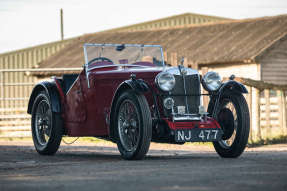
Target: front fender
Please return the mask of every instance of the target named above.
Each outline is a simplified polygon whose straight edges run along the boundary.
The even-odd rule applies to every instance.
[[[248,91],[244,85],[238,82],[233,80],[230,80],[226,82],[221,85],[221,87],[220,87],[218,92],[220,93],[225,91],[228,90],[232,92],[243,93],[248,93]]]
[[[31,114],[34,101],[37,96],[41,91],[45,91],[47,94],[50,100],[52,107],[51,107],[53,112],[60,113],[61,111],[61,102],[58,90],[56,86],[55,82],[51,81],[44,81],[35,85],[35,86],[33,89],[29,99],[27,113]]]
[[[113,130],[114,130],[113,126],[114,126],[112,119],[111,121],[113,114],[114,116],[114,110],[116,103],[117,99],[121,94],[122,93],[127,90],[130,89],[134,90],[135,92],[139,94],[143,94],[151,89],[149,87],[147,84],[144,80],[140,79],[130,79],[121,83],[118,87],[114,94],[110,109],[110,113],[109,118],[107,122],[109,125],[109,133],[111,138],[113,139],[115,134]]]
[[[216,118],[216,109],[214,108],[217,108],[219,104],[219,101],[221,98],[225,93],[232,94],[244,94],[248,93],[248,91],[244,85],[238,82],[233,80],[230,80],[222,84],[218,91],[210,96],[210,101],[208,107],[208,112],[212,117]]]
[[[128,85],[128,86],[136,92],[140,94],[147,92],[149,89],[149,88],[145,81],[141,79],[129,79],[131,80],[127,80],[124,82],[122,82]]]

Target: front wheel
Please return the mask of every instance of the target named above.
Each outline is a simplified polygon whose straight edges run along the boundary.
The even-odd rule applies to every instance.
[[[147,101],[145,97],[134,92],[135,91],[128,90],[121,95],[117,100],[115,110],[115,117],[114,117],[116,129],[115,129],[117,137],[117,145],[119,150],[121,154],[124,159],[133,160],[141,159],[145,156],[149,149],[152,133],[152,124],[151,115]]]
[[[52,111],[51,106],[50,100],[45,91],[39,93],[35,100],[33,104],[32,111],[32,118],[31,122],[32,134],[34,145],[38,153],[44,155],[53,155],[58,149],[61,142],[63,129],[62,124],[62,119],[60,115]]]
[[[249,135],[250,127],[250,122],[249,111],[248,106],[244,97],[242,94],[229,94],[227,95],[223,95],[219,102],[219,107],[217,110],[217,119],[224,133],[221,140],[213,143],[214,147],[216,151],[221,157],[228,158],[236,158],[242,154],[247,144]]]

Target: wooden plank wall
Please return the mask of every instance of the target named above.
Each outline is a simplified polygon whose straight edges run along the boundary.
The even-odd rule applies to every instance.
[[[263,55],[259,57],[257,62],[262,64],[261,65],[261,80],[272,83],[281,84],[287,84],[287,34],[285,37],[274,44],[271,48],[266,50]]]

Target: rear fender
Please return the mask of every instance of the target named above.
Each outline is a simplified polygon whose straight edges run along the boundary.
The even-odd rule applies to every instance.
[[[51,105],[52,103],[52,107],[51,107],[53,112],[60,113],[61,111],[61,101],[57,87],[54,81],[44,81],[39,83],[33,88],[33,89],[29,99],[27,113],[32,114],[32,109],[34,101],[37,96],[41,91],[45,91],[49,97],[50,101]]]

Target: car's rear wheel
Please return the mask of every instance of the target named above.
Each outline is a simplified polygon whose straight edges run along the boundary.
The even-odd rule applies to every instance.
[[[148,104],[146,98],[142,95],[140,95],[131,90],[128,90],[119,96],[116,103],[115,110],[115,124],[116,128],[115,130],[117,137],[117,145],[120,152],[123,158],[128,160],[137,159],[141,159],[145,156],[149,149],[152,133],[152,124],[151,115]]]
[[[52,155],[57,152],[61,142],[63,129],[62,124],[62,119],[60,115],[52,111],[51,106],[50,100],[46,92],[42,91],[37,96],[33,104],[32,111],[32,118],[31,122],[32,134],[34,145],[38,153],[44,155]]]
[[[244,97],[242,94],[233,94],[229,95],[225,95],[220,99],[219,106],[217,114],[217,120],[222,128],[224,133],[222,139],[222,140],[213,143],[214,147],[217,152],[221,157],[230,158],[235,158],[241,155],[245,148],[248,141],[250,126],[250,120],[248,106]]]

